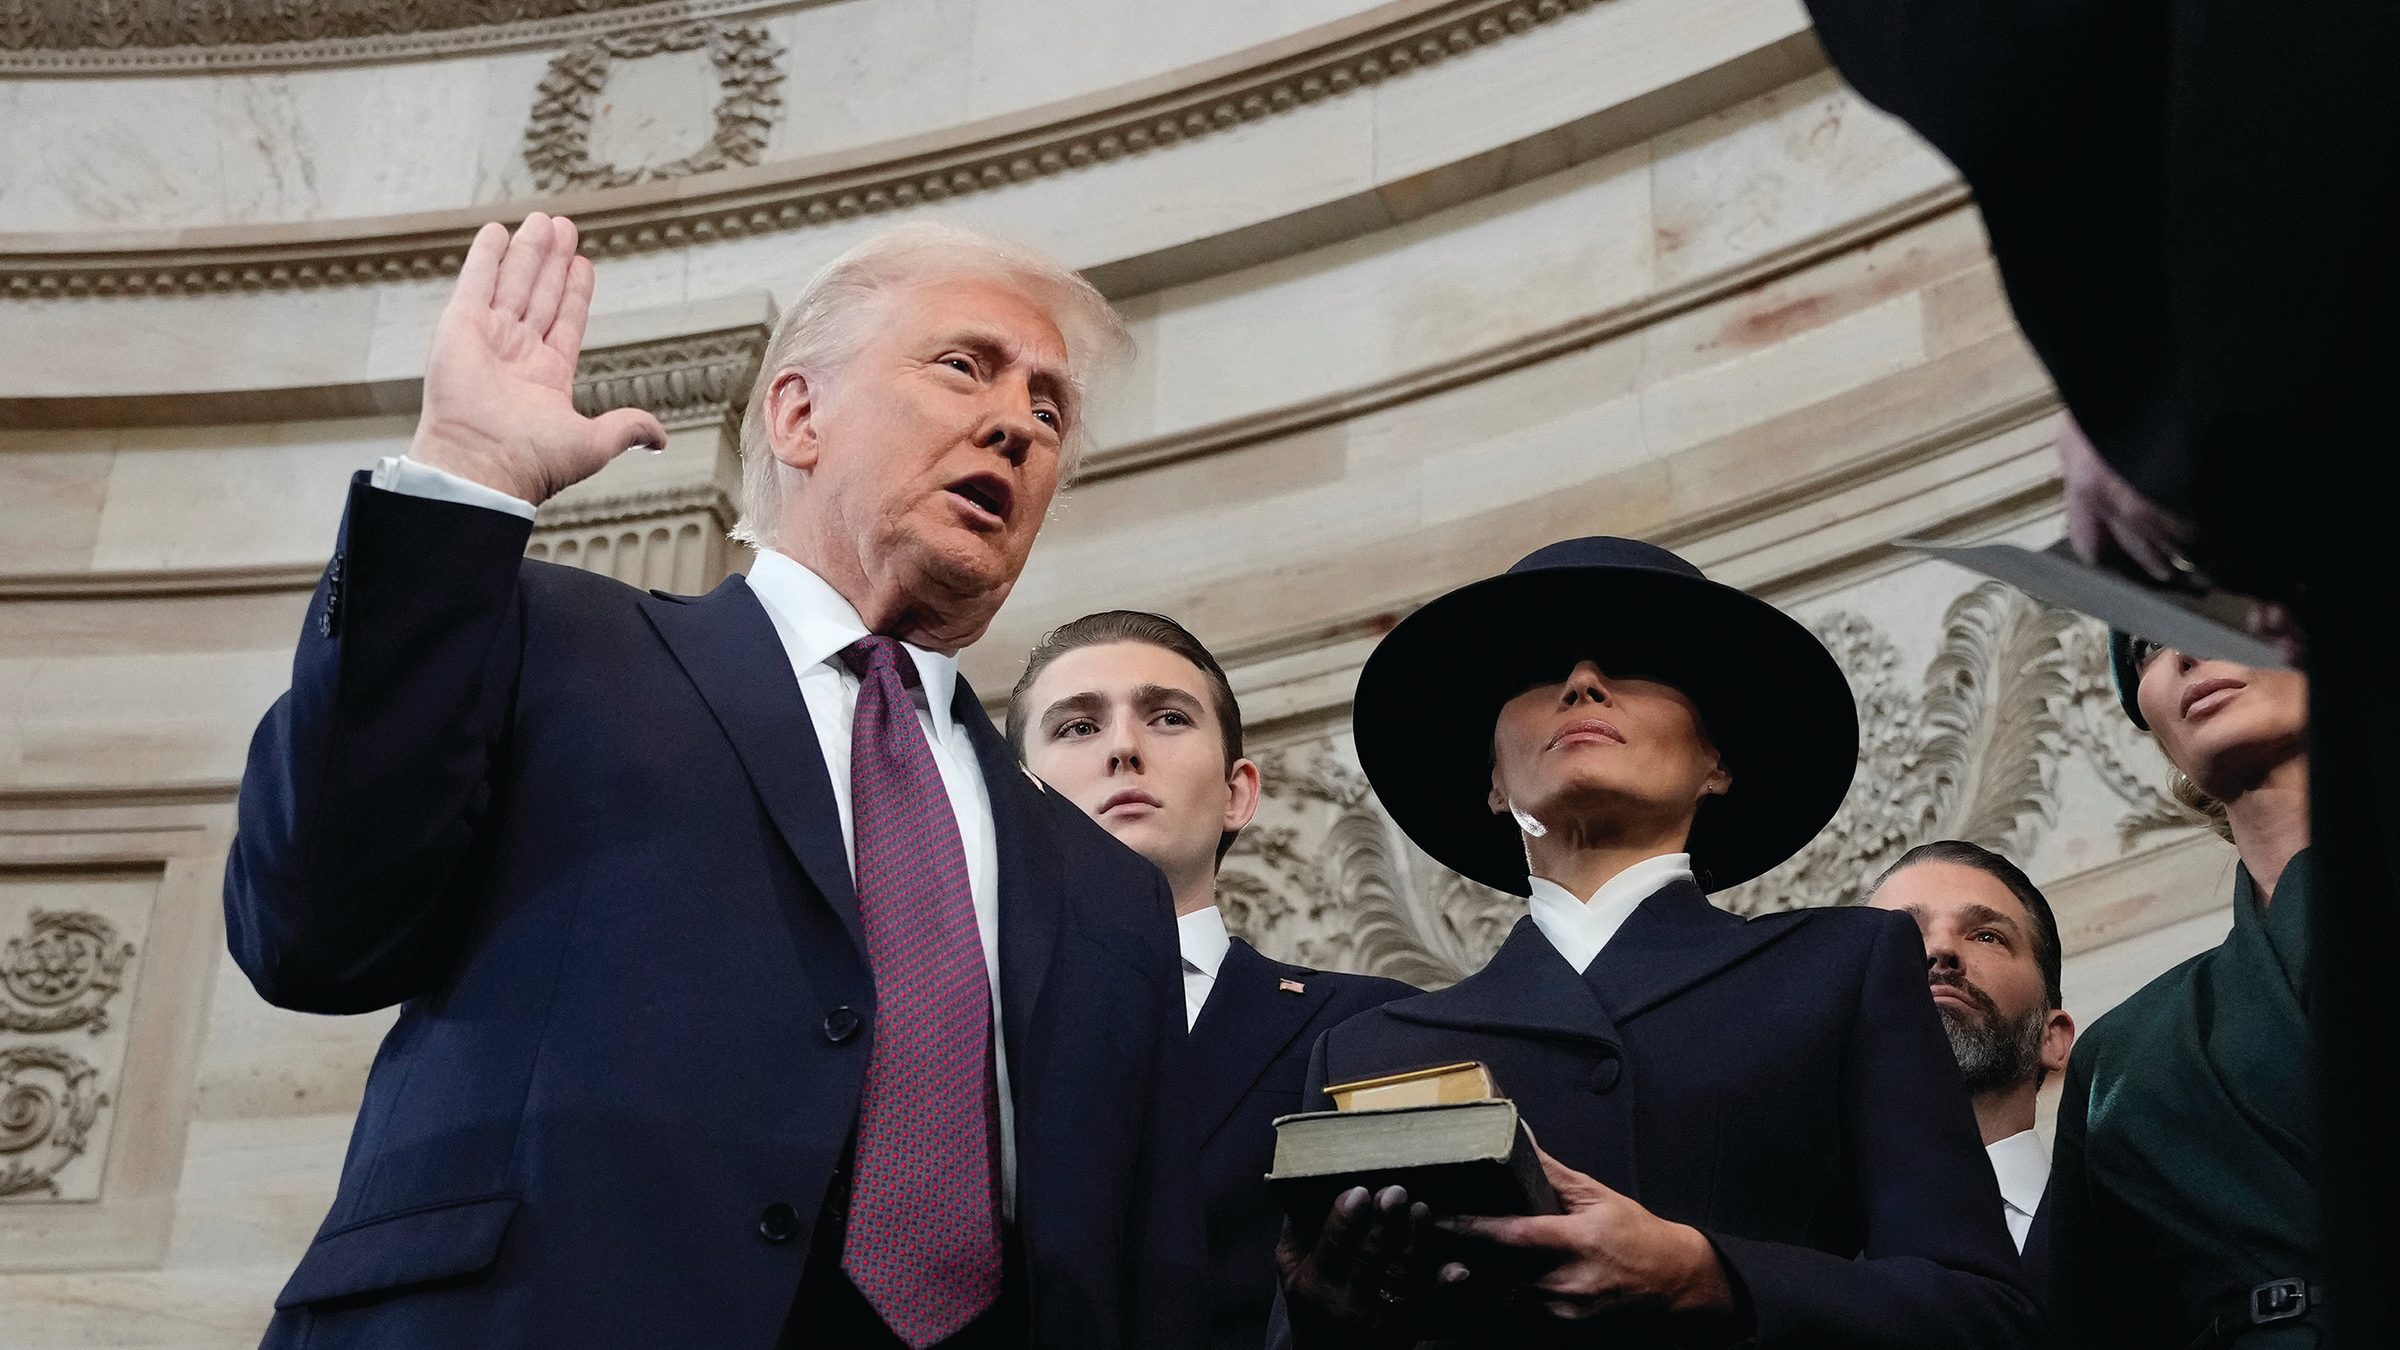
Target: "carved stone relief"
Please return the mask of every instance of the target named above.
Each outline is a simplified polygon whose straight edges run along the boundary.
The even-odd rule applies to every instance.
[[[1966,838],[2025,861],[2062,817],[2061,771],[2076,765],[2078,810],[2088,815],[2097,800],[2113,813],[2115,847],[2130,853],[2160,832],[2189,832],[2197,823],[2162,791],[2164,763],[2118,712],[2108,678],[2104,636],[2089,623],[1988,582],[1958,596],[1943,616],[1931,660],[1916,674],[1905,669],[1901,646],[1881,624],[1852,608],[1832,608],[1812,625],[1851,679],[1863,734],[1857,777],[1833,822],[1807,849],[1772,874],[1712,897],[1734,913],[1855,902],[1863,885],[1909,846],[1938,837]],[[1468,882],[1417,852],[1385,817],[1358,769],[1350,736],[1344,731],[1261,755],[1265,794],[1258,821],[1237,841],[1220,878],[1220,897],[1230,926],[1272,953],[1310,965],[1388,975],[1423,985],[1448,984],[1482,965],[1523,910],[1523,901]]]
[[[832,223],[1019,184],[1178,146],[1271,117],[1281,117],[1544,28],[1609,0],[1456,0],[1225,76],[1216,76],[1116,107],[1071,113],[1053,121],[877,164],[840,167],[762,184],[752,183],[625,207],[599,205],[579,213],[585,254],[597,258],[628,256]],[[469,211],[438,231],[411,217],[402,231],[293,244],[252,242],[204,248],[183,244],[89,255],[0,254],[0,295],[32,298],[249,292],[446,277],[455,272],[480,215]],[[573,148],[576,105],[590,96],[570,77],[560,90],[555,118],[537,107],[527,146],[569,174],[585,164]]]
[[[154,876],[0,869],[0,1204],[92,1201],[100,1194],[109,1111],[117,1097],[133,1003],[137,943],[129,938],[144,938]]]
[[[674,179],[758,162],[780,110],[782,47],[761,27],[687,23],[601,36],[574,45],[553,58],[541,83],[525,137],[525,157],[541,189],[554,192],[575,188],[614,188],[647,181]],[[593,124],[614,64],[705,48],[717,82],[713,134],[694,152],[661,164],[623,165],[595,162],[590,152]]]
[[[636,407],[650,411],[668,426],[715,421],[738,413],[747,398],[770,332],[762,324],[586,351],[577,368],[573,395],[577,409],[589,417],[617,408]]]
[[[87,912],[55,912],[36,909],[31,914],[26,935],[10,938],[0,950],[0,1031],[34,1034],[58,1032],[81,1027],[94,1036],[108,1028],[108,1002],[121,988],[127,965],[136,953],[132,944],[119,942],[114,927],[103,917]]]
[[[93,1127],[110,1098],[96,1087],[100,1069],[70,1051],[45,1044],[0,1045],[0,1202],[59,1195],[58,1174],[85,1151]]]
[[[0,72],[98,72],[150,69],[219,69],[385,59],[470,51],[576,36],[600,28],[761,8],[761,0],[18,0],[0,0]]]
[[[109,1005],[123,987],[135,950],[106,918],[88,911],[57,911],[34,908],[26,918],[23,932],[0,946],[0,1031],[38,1039],[0,1041],[0,1203],[62,1197],[60,1174],[86,1152],[94,1126],[111,1098],[102,1085],[104,1069],[59,1040],[67,1032],[96,1037],[110,1028]]]

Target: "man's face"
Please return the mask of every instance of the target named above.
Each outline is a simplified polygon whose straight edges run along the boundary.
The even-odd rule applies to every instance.
[[[1075,648],[1054,660],[1026,691],[1025,759],[1028,769],[1173,878],[1213,874],[1220,836],[1248,825],[1257,805],[1257,770],[1247,759],[1229,766],[1206,675],[1185,658],[1149,643],[1128,641]]]
[[[1976,867],[1932,860],[1907,867],[1887,879],[1866,902],[1873,907],[1906,912],[1917,922],[1925,945],[1930,990],[1972,1093],[2016,1086],[2047,1071],[2063,1070],[2072,1041],[2072,1024],[2063,1012],[2052,1010],[2036,950],[2033,918],[2005,883]]]
[[[1671,686],[1651,680],[1608,676],[1593,662],[1583,662],[1556,680],[1529,688],[1502,706],[1495,729],[1493,782],[1489,805],[1496,813],[1525,812],[1541,823],[1546,833],[1602,821],[1658,828],[1689,819],[1703,797],[1727,791],[1731,780],[1706,738],[1691,700]]]
[[[914,620],[898,629],[953,649],[978,637],[1017,579],[1060,481],[1062,445],[1076,415],[1065,339],[1039,302],[1008,283],[964,277],[906,285],[873,300],[866,341],[831,372],[788,371],[777,378],[769,397],[770,438],[778,458],[809,478],[787,501],[785,531],[807,558],[839,574],[832,578],[863,609],[900,610]]]

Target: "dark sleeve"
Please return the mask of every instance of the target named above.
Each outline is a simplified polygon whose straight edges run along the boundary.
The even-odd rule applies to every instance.
[[[1158,917],[1149,936],[1162,979],[1153,982],[1153,1076],[1145,1097],[1146,1123],[1137,1164],[1141,1187],[1127,1231],[1141,1237],[1129,1271],[1136,1314],[1129,1345],[1181,1350],[1201,1344],[1199,1310],[1207,1259],[1202,1196],[1196,1159],[1200,1148],[1192,1111],[1181,1109],[1180,1092],[1189,1079],[1185,1064],[1188,1042],[1172,891],[1156,868],[1141,866],[1152,885],[1151,911]]]
[[[2052,1172],[2043,1207],[2049,1219],[2044,1268],[2039,1274],[2044,1292],[2050,1344],[2065,1350],[2147,1350],[2185,1345],[2191,1339],[2169,1298],[2161,1298],[2157,1281],[2146,1277],[2122,1232],[2109,1233],[2109,1202],[2095,1182],[2089,1165],[2088,1134],[2095,1042],[2087,1037],[2071,1057],[2057,1113]]]
[[[429,988],[456,953],[470,890],[460,874],[488,808],[494,749],[513,699],[521,619],[517,580],[531,522],[504,512],[392,493],[368,486],[363,472],[353,482],[334,557],[312,600],[295,656],[290,687],[267,712],[251,742],[225,880],[225,908],[230,952],[263,998],[276,1006],[323,1013],[359,1013],[405,1000]]]
[[[2004,1220],[2002,1202],[1954,1061],[1924,986],[1922,941],[1906,915],[1884,915],[1868,956],[1843,1068],[1846,1158],[1826,1162],[1853,1172],[1865,1235],[1863,1250],[1855,1260],[1809,1248],[1708,1233],[1753,1315],[1760,1348],[1834,1345],[1849,1350],[2014,1350],[2036,1344],[2036,1312]]]

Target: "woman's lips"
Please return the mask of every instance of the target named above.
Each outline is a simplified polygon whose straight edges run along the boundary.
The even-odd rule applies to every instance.
[[[1555,732],[1545,748],[1550,749],[1573,743],[1609,742],[1621,745],[1626,744],[1626,736],[1611,724],[1597,719],[1582,719],[1567,724]]]
[[[2246,685],[2241,681],[2220,677],[2197,682],[2185,690],[2182,699],[2180,715],[2187,720],[2208,715],[2227,705]]]

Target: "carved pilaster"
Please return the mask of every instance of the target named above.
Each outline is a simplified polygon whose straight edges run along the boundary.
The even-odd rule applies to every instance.
[[[764,323],[587,351],[578,365],[574,393],[577,409],[588,416],[625,406],[648,409],[670,428],[716,422],[740,414],[770,332]]]
[[[732,555],[726,535],[736,517],[732,498],[711,483],[589,498],[554,509],[546,505],[540,513],[527,556],[596,572],[643,588],[686,593],[704,592],[725,575]]]

